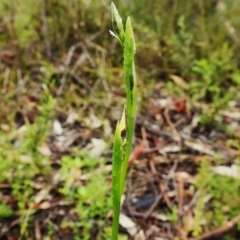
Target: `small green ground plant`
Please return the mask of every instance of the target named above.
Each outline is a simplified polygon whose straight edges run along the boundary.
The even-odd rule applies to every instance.
[[[52,119],[54,112],[55,101],[51,95],[47,86],[43,83],[42,88],[42,96],[39,101],[38,111],[39,111],[37,118],[33,124],[29,123],[23,126],[19,129],[16,129],[10,133],[3,134],[0,130],[0,183],[7,183],[11,185],[12,194],[17,205],[15,209],[11,211],[1,200],[1,194],[0,197],[0,201],[1,211],[0,215],[20,215],[20,235],[19,239],[28,239],[28,229],[32,222],[32,216],[35,212],[34,206],[34,202],[36,190],[33,185],[33,180],[37,175],[39,179],[48,179],[50,172],[49,157],[43,156],[39,150],[48,137],[51,126],[49,119]],[[4,150],[8,148],[8,152]]]
[[[104,161],[99,161],[99,159],[91,157],[86,153],[77,150],[73,152],[72,156],[63,156],[61,167],[59,170],[59,177],[61,178],[63,185],[59,190],[65,197],[65,199],[71,203],[77,203],[73,211],[79,216],[77,220],[70,220],[68,219],[61,224],[63,229],[72,228],[75,235],[74,240],[87,240],[91,239],[91,230],[97,229],[97,233],[95,233],[95,239],[109,239],[110,235],[109,230],[107,233],[107,227],[105,217],[109,211],[111,206],[111,199],[106,197],[110,187],[104,183],[106,183],[106,173],[101,172],[97,173],[95,168],[103,168],[105,163]],[[89,174],[84,180],[84,184],[78,181],[79,177],[80,175]],[[100,191],[96,191],[96,189],[101,189]]]
[[[134,127],[134,122],[136,111],[137,90],[136,81],[135,67],[134,63],[135,45],[135,41],[131,21],[129,17],[127,19],[125,29],[123,25],[122,20],[113,2],[111,5],[112,9],[112,17],[113,31],[115,32],[110,31],[111,34],[118,39],[123,49],[124,65],[125,82],[127,102],[126,109],[124,109],[121,120],[117,124],[115,132],[113,155],[112,183],[113,212],[112,240],[117,240],[118,238],[119,219],[121,199],[122,194],[124,189],[124,185],[126,177],[129,157],[130,155],[132,143]]]
[[[211,167],[209,160],[205,159],[201,162],[201,167],[197,179],[196,185],[200,192],[196,205],[195,214],[193,234],[194,236],[198,236],[202,233],[207,229],[215,229],[223,225],[228,221],[240,214],[239,205],[240,205],[240,201],[239,197],[240,193],[240,183],[234,177],[217,175],[217,174],[212,172]],[[236,238],[233,237],[234,231],[227,235],[225,239],[230,239],[232,240]],[[237,228],[239,229],[239,223]]]
[[[66,219],[61,222],[60,228],[70,230],[75,234],[74,239],[90,240],[92,232],[97,228],[95,239],[102,240],[111,238],[110,226],[106,222],[106,216],[111,208],[111,200],[108,196],[110,186],[106,184],[106,178],[107,172],[93,172],[98,168],[104,168],[105,162],[96,158],[91,157],[85,152],[77,150],[73,150],[72,154],[61,157],[61,165],[58,170],[51,168],[51,161],[48,156],[43,155],[40,150],[48,138],[51,130],[52,123],[56,101],[50,93],[47,86],[43,83],[41,98],[39,99],[38,112],[35,122],[23,125],[20,129],[16,129],[9,133],[0,132],[0,183],[9,184],[11,193],[16,204],[14,207],[5,201],[0,193],[0,220],[5,220],[10,217],[18,217],[20,221],[19,224],[19,239],[32,239],[31,231],[35,218],[39,211],[36,207],[36,199],[40,191],[39,186],[46,192],[54,190],[53,189],[57,181],[58,187],[57,192],[63,196],[64,201],[74,206],[72,212],[79,217],[70,220]],[[47,239],[51,239],[56,235],[55,224],[51,219],[47,223],[46,231]],[[91,174],[80,183],[79,176],[89,173]],[[96,192],[96,187],[102,190]],[[56,182],[52,183],[53,177]]]

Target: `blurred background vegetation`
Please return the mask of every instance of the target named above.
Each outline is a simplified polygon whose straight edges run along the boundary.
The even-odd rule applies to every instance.
[[[123,19],[130,14],[133,20],[138,47],[137,56],[137,61],[140,83],[140,88],[146,84],[151,86],[160,81],[167,82],[168,89],[183,95],[187,93],[194,101],[202,100],[214,105],[212,111],[221,107],[235,96],[240,83],[238,50],[240,45],[239,34],[239,22],[238,17],[239,1],[185,1],[183,5],[179,0],[171,1],[159,1],[153,0],[145,1],[141,0],[137,2],[131,1],[115,1],[123,15]],[[99,94],[98,88],[108,89],[107,85],[111,86],[113,79],[115,83],[122,78],[116,78],[116,74],[120,74],[116,66],[120,66],[121,60],[120,48],[107,32],[111,27],[109,8],[109,1],[83,1],[75,0],[43,1],[23,0],[15,2],[5,0],[1,1],[1,31],[0,40],[2,63],[12,70],[20,70],[22,76],[32,78],[26,84],[32,87],[42,81],[57,88],[62,88],[58,92],[64,94],[61,103],[71,99],[73,89],[69,90],[70,74],[65,74],[66,85],[59,81],[71,47],[75,47],[79,54],[86,52],[91,55],[82,56],[89,58],[86,63],[85,59],[78,60],[84,62],[85,68],[81,66],[81,71],[85,74],[94,90]],[[4,106],[1,112],[1,120],[11,117],[4,112],[11,108],[11,116],[15,114],[17,105],[11,107],[11,101],[4,96]],[[16,87],[17,71],[9,71],[9,76],[11,83],[10,87]],[[184,83],[173,81],[169,76],[174,74],[181,77]],[[71,66],[77,59],[71,59],[67,64]],[[150,86],[148,92],[152,92]]]
[[[19,217],[19,235],[24,239],[31,239],[33,216],[44,213],[35,209],[52,190],[71,204],[77,203],[72,211],[78,220],[61,217],[58,228],[70,234],[79,234],[79,229],[83,229],[79,239],[90,239],[89,229],[99,239],[108,239],[110,230],[110,220],[105,218],[111,207],[111,201],[105,201],[109,197],[110,181],[108,172],[100,173],[84,181],[84,187],[74,184],[74,178],[70,184],[68,172],[79,174],[77,169],[82,169],[84,175],[110,162],[105,157],[99,162],[99,156],[89,156],[86,149],[82,151],[79,147],[85,148],[89,139],[84,143],[74,145],[67,149],[49,153],[46,146],[51,141],[53,124],[56,119],[64,122],[72,112],[77,113],[77,119],[86,124],[95,138],[104,138],[109,150],[112,140],[112,130],[108,130],[119,117],[119,112],[125,100],[121,94],[123,74],[121,48],[117,42],[109,33],[111,26],[110,0],[0,0],[0,7],[0,174],[0,184],[7,184],[6,189],[11,192],[12,199],[9,205],[3,191],[0,195],[0,218],[11,221],[15,217]],[[140,0],[136,1],[116,0],[115,3],[124,20],[131,15],[137,44],[136,63],[139,82],[139,112],[144,111],[155,86],[161,82],[165,85],[168,93],[186,97],[191,105],[197,108],[201,115],[202,125],[214,122],[219,110],[228,108],[231,101],[240,101],[239,89],[240,85],[240,17],[240,0],[184,0]],[[44,235],[45,239],[50,239],[56,232],[54,217],[50,217]],[[96,116],[102,121],[100,129],[95,128],[93,123]],[[95,194],[96,181],[101,187],[105,186],[100,193]],[[35,199],[40,194],[41,201]],[[44,188],[47,193],[43,193]]]

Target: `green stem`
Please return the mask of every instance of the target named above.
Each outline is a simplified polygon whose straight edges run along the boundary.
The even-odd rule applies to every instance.
[[[115,205],[114,208],[113,220],[112,229],[112,240],[118,240],[118,236],[119,224],[120,208],[120,201],[119,204]]]
[[[134,118],[130,117],[129,116],[129,121],[127,125],[127,134],[128,132],[127,139],[125,153],[125,154],[122,167],[122,173],[120,177],[120,195],[119,201],[118,203],[114,205],[114,209],[112,229],[112,240],[118,240],[119,220],[120,212],[121,198],[124,188],[125,181],[128,167],[129,157],[131,152],[132,142],[133,133],[134,127]]]
[[[132,146],[132,142],[134,127],[134,117],[131,117],[129,112],[127,110],[128,114],[127,119],[128,119],[127,126],[127,137],[125,153],[123,162],[122,167],[122,173],[120,179],[120,196],[122,195],[124,188],[125,182],[128,166],[129,159],[131,151]]]

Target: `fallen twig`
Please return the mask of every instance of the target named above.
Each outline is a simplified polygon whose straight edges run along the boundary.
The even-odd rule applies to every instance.
[[[163,197],[164,193],[162,191],[155,200],[155,201],[151,207],[146,213],[144,217],[144,219],[147,219],[153,212],[159,203],[160,201]],[[169,174],[167,176],[166,180],[167,180],[161,189],[165,191],[169,183],[169,180],[173,178],[174,173],[177,167],[177,161],[175,161],[173,166],[169,172]]]
[[[207,232],[198,237],[194,238],[190,238],[189,240],[201,240],[212,239],[213,237],[217,237],[221,235],[226,233],[235,227],[240,221],[240,215],[238,215],[231,220],[226,223],[222,226],[213,230]]]

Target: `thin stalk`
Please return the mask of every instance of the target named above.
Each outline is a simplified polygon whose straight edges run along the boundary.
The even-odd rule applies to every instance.
[[[119,180],[121,177],[121,171],[122,163],[124,155],[124,147],[126,140],[123,136],[122,138],[122,133],[126,128],[126,124],[125,111],[123,111],[122,117],[120,121],[121,122],[118,122],[116,127],[114,140],[113,159],[112,181],[113,183],[112,191],[113,195],[112,197],[113,201],[113,215],[112,236],[112,240],[117,240],[118,238],[119,219],[120,211],[121,192]]]
[[[129,159],[131,151],[132,145],[133,134],[134,128],[134,123],[135,119],[131,117],[128,118],[127,127],[127,136],[125,152],[124,158],[122,166],[122,172],[120,180],[120,191],[121,195],[122,195],[124,188],[125,182],[128,166]]]
[[[114,217],[113,216],[112,231],[112,240],[118,240],[119,223],[120,209],[120,202],[118,205],[114,207],[113,215]]]

